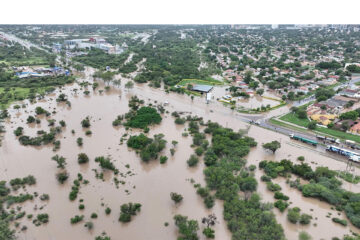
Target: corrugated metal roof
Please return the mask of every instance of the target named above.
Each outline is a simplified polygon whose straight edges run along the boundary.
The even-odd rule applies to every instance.
[[[204,92],[208,92],[212,90],[213,86],[207,85],[196,85],[194,86],[193,86],[192,90],[195,91]]]

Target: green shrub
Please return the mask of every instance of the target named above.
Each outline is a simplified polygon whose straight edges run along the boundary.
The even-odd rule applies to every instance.
[[[94,229],[93,228],[94,224],[91,222],[86,222],[84,226],[87,228],[88,228],[88,230]]]
[[[261,181],[266,182],[270,182],[271,180],[271,178],[270,177],[266,175],[262,175],[261,177]]]
[[[289,200],[289,197],[278,191],[276,193],[275,191],[274,198],[276,199],[286,200],[284,201]]]
[[[186,119],[178,117],[175,119],[175,124],[182,125],[186,122]]]
[[[309,234],[303,231],[299,233],[299,240],[311,240],[312,238]]]
[[[267,185],[267,189],[274,192],[280,191],[281,189],[280,185],[272,183],[273,182],[267,182],[266,185]]]
[[[140,213],[141,208],[141,204],[137,203],[129,203],[127,204],[123,204],[121,207],[121,211],[119,219],[120,222],[130,222],[133,215],[134,217],[139,211]]]
[[[312,218],[312,216],[307,214],[301,214],[299,222],[301,223],[299,224],[305,225],[309,224]]]
[[[201,147],[197,147],[195,150],[195,152],[197,156],[201,156],[204,152],[204,149]]]
[[[332,217],[332,221],[336,223],[338,223],[344,226],[347,226],[347,221],[345,219],[333,218]]]
[[[78,154],[78,163],[80,164],[84,164],[89,162],[89,158],[85,153],[82,153]]]
[[[292,223],[296,224],[300,219],[300,209],[296,207],[288,210],[287,219]]]
[[[162,164],[166,163],[166,162],[168,159],[168,157],[166,156],[161,156],[160,159],[160,163]]]
[[[180,194],[173,192],[171,192],[170,195],[171,198],[176,204],[181,202],[183,200],[183,196]]]
[[[89,117],[87,117],[81,121],[81,124],[83,128],[89,128],[91,126]]]
[[[111,212],[111,210],[108,206],[105,210],[106,215],[109,215]]]
[[[23,135],[23,127],[17,127],[15,131],[14,129],[14,132],[15,136],[19,136]]]
[[[214,239],[215,237],[215,231],[209,227],[205,227],[207,228],[204,228],[203,233],[206,237],[207,238]]]
[[[83,140],[80,136],[78,139],[77,137],[77,144],[78,146],[82,146],[83,144]]]
[[[248,169],[250,170],[248,171],[255,171],[256,170],[256,166],[254,165],[250,165]]]
[[[189,167],[193,167],[197,165],[199,161],[198,157],[194,156],[196,155],[191,155],[189,159],[188,158],[187,163]]]
[[[37,216],[37,220],[42,223],[48,223],[49,221],[49,215],[46,213],[42,214],[38,214]]]
[[[82,221],[84,218],[84,216],[82,215],[78,216],[80,215],[78,215],[74,216],[74,217],[70,219],[70,223],[73,224],[75,224]]]
[[[57,174],[56,177],[59,183],[63,184],[68,178],[69,177],[67,172],[61,172]]]
[[[27,122],[28,124],[33,123],[36,121],[35,117],[34,117],[30,115],[29,117],[28,115]]]
[[[141,128],[143,129],[150,125],[154,124],[158,124],[161,122],[162,118],[161,118],[160,114],[158,114],[156,109],[149,107],[141,107],[140,109],[136,111],[134,115],[129,118],[125,124],[125,126],[126,126],[134,128]]]
[[[197,232],[199,229],[198,222],[195,220],[187,220],[189,219],[185,216],[179,215],[175,215],[174,218],[175,224],[178,228],[180,237],[177,239],[189,239],[196,240],[198,239]]]
[[[280,210],[280,212],[283,212],[289,205],[288,203],[282,200],[279,200],[275,202],[274,205],[274,206]]]

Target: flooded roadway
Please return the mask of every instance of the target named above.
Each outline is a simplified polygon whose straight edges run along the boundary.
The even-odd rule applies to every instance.
[[[134,94],[148,103],[169,101],[168,112],[183,111],[204,117],[205,121],[210,120],[235,129],[247,129],[248,125],[239,120],[240,115],[216,102],[207,105],[203,99],[197,97],[192,101],[189,97],[176,94],[167,94],[161,90],[150,88],[145,85],[137,85],[131,90],[124,89],[124,81],[119,89],[112,88],[109,92],[99,93],[89,87],[90,95],[85,97],[77,84],[64,87],[62,91],[69,97],[71,107],[56,103],[55,98],[59,94],[59,90],[45,99],[18,111],[9,107],[12,118],[5,123],[5,132],[3,145],[0,149],[0,180],[9,180],[16,177],[24,177],[31,174],[37,178],[36,187],[29,186],[26,191],[50,194],[50,200],[44,203],[37,199],[22,204],[24,210],[29,214],[48,213],[50,217],[49,223],[43,226],[35,227],[30,220],[23,218],[20,222],[28,227],[28,231],[16,233],[20,239],[34,240],[55,239],[91,239],[105,231],[113,239],[175,239],[177,231],[172,219],[175,214],[182,214],[198,220],[201,226],[201,218],[214,212],[221,222],[214,227],[216,239],[231,239],[231,235],[222,219],[222,203],[218,199],[213,209],[207,210],[191,183],[190,178],[204,186],[203,162],[193,169],[187,167],[186,161],[193,152],[191,148],[191,137],[181,137],[185,126],[177,126],[170,114],[165,114],[161,125],[152,127],[149,136],[163,132],[168,143],[163,153],[170,158],[163,166],[157,160],[144,165],[134,151],[128,149],[126,144],[120,146],[120,138],[126,132],[123,127],[113,128],[112,121],[119,115],[128,112],[128,101]],[[305,156],[306,161],[314,167],[323,165],[335,170],[345,170],[345,164],[304,148],[295,147],[287,137],[252,125],[249,130],[249,136],[254,137],[258,143],[258,147],[252,150],[248,157],[248,164],[258,165],[258,161],[288,158],[295,161],[298,156]],[[289,196],[293,206],[299,206],[304,213],[310,214],[319,219],[311,221],[318,226],[302,226],[290,224],[286,218],[286,213],[281,213],[275,208],[276,219],[283,225],[286,236],[289,240],[296,239],[299,231],[303,228],[316,239],[330,239],[335,236],[340,237],[352,230],[358,232],[354,227],[343,227],[332,222],[330,218],[325,218],[329,211],[336,215],[329,205],[314,199],[303,198],[300,192],[287,186],[284,178],[275,180],[283,187],[285,194]],[[51,112],[55,109],[57,113],[50,118],[66,121],[66,127],[58,138],[61,142],[61,149],[54,153],[51,146],[33,147],[21,146],[12,132],[19,126],[23,126],[25,135],[35,136],[38,130],[49,130],[47,122],[43,117],[40,125],[26,125],[26,119],[29,114],[34,115],[34,108],[40,106]],[[136,175],[118,178],[125,181],[124,185],[120,184],[119,189],[115,186],[112,173],[106,173],[104,181],[95,178],[95,174],[92,169],[100,170],[93,158],[101,155],[110,156],[117,168],[124,174],[129,170]],[[128,202],[140,202],[143,206],[141,211],[129,224],[121,224],[118,220],[121,204]],[[56,154],[64,156],[68,162],[66,168],[71,176],[65,185],[59,185],[54,175],[58,172],[56,163],[50,159]],[[80,192],[77,199],[72,203],[68,198],[72,183],[78,173],[91,182],[85,186],[81,185]],[[274,202],[273,193],[266,190],[266,185],[259,180],[263,172],[256,169],[256,176],[259,182],[258,191],[265,201]],[[266,152],[261,148],[261,143],[279,139],[283,146],[273,155]],[[92,136],[85,136],[85,132],[81,127],[80,121],[86,117],[90,116]],[[176,192],[185,196],[183,201],[177,208],[170,199],[169,192]],[[77,153],[85,152],[90,158],[90,162],[84,166],[77,164]],[[74,225],[70,225],[70,218],[81,214],[85,215],[85,221]],[[172,139],[179,142],[173,158],[169,151]],[[344,188],[357,192],[360,190],[358,185],[345,183]],[[86,220],[94,222],[94,229],[89,232],[83,225]],[[84,147],[78,147],[75,140],[81,136],[84,140]],[[78,210],[79,199],[84,199],[85,210]],[[113,211],[109,216],[105,215],[105,207],[110,207]],[[98,219],[89,219],[92,212],[98,213]],[[85,80],[92,81],[91,75],[92,71],[88,71]],[[200,239],[205,239],[201,233],[203,226],[199,232]],[[77,95],[71,90],[75,88],[79,89]],[[169,226],[165,227],[164,222],[169,222]],[[139,131],[132,130],[131,135]],[[36,204],[39,210],[33,210]],[[354,173],[360,174],[357,168]],[[104,87],[101,83],[99,90]],[[70,133],[75,129],[75,134]],[[128,163],[130,168],[125,168]]]

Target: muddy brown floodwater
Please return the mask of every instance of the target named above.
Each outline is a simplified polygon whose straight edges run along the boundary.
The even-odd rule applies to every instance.
[[[185,215],[192,219],[197,219],[201,226],[201,218],[214,212],[220,222],[215,227],[216,239],[229,240],[231,236],[222,217],[223,205],[218,199],[213,209],[209,210],[205,208],[202,200],[196,193],[190,179],[204,186],[203,166],[202,161],[196,168],[188,169],[186,162],[193,151],[190,146],[192,141],[190,137],[183,137],[184,126],[177,126],[170,114],[165,114],[160,125],[151,127],[149,135],[163,133],[168,143],[163,155],[170,157],[165,165],[156,160],[147,164],[143,163],[133,150],[129,150],[125,144],[120,145],[120,138],[126,132],[123,127],[113,128],[112,121],[119,115],[128,112],[128,101],[134,94],[148,103],[169,101],[168,112],[183,111],[204,117],[205,121],[210,120],[235,129],[249,129],[249,136],[254,137],[258,143],[258,147],[253,149],[247,158],[249,164],[257,164],[262,160],[280,160],[284,158],[294,160],[300,155],[305,156],[306,161],[314,167],[323,165],[335,170],[344,170],[346,165],[306,148],[301,148],[291,143],[288,137],[254,126],[249,127],[239,120],[237,114],[215,102],[208,104],[201,98],[195,98],[193,102],[189,97],[175,94],[167,94],[159,89],[153,89],[143,85],[136,85],[132,90],[125,90],[123,81],[122,86],[100,94],[89,87],[90,95],[85,97],[77,84],[66,86],[33,105],[25,101],[28,106],[17,111],[10,108],[11,119],[5,123],[6,132],[4,136],[3,145],[0,149],[0,180],[9,180],[16,177],[23,177],[30,174],[36,176],[37,184],[26,188],[29,193],[50,194],[50,201],[44,202],[37,199],[20,204],[27,214],[49,213],[50,219],[48,224],[36,227],[25,217],[19,222],[29,228],[24,232],[16,231],[19,239],[36,240],[92,239],[104,231],[113,239],[145,239],[149,240],[176,239],[177,231],[172,219],[175,214]],[[318,219],[311,221],[318,226],[301,226],[288,223],[285,213],[274,210],[278,222],[283,225],[286,236],[289,240],[297,239],[298,232],[304,229],[316,239],[330,239],[335,236],[340,237],[352,231],[359,232],[354,226],[343,227],[334,223],[326,216],[328,212],[337,215],[336,211],[331,210],[331,206],[315,199],[303,198],[300,192],[287,186],[284,179],[279,178],[275,180],[284,189],[284,193],[290,197],[291,205],[300,207],[304,213],[310,214]],[[40,106],[51,112],[57,111],[50,117],[58,121],[65,120],[67,125],[58,138],[61,142],[61,149],[53,153],[52,146],[32,147],[21,146],[12,131],[17,127],[23,126],[25,135],[35,136],[37,131],[49,129],[46,119],[42,118],[41,125],[26,125],[26,119],[29,114],[34,115],[34,108]],[[93,169],[100,170],[94,158],[101,155],[110,156],[117,168],[124,174],[130,170],[134,175],[118,178],[126,183],[116,188],[112,173],[106,173],[103,181],[96,178]],[[121,203],[136,202],[143,204],[141,211],[128,225],[118,222]],[[68,160],[66,168],[70,175],[69,180],[63,185],[58,184],[55,175],[58,171],[56,163],[50,159],[56,154],[63,156]],[[84,178],[91,182],[87,185],[81,185],[77,200],[71,202],[68,198],[72,183],[80,172]],[[260,180],[263,171],[256,170],[256,176],[259,182],[258,191],[265,201],[274,202],[273,195]],[[267,153],[261,147],[261,143],[280,139],[282,146],[274,155]],[[87,116],[90,116],[92,136],[86,136],[79,122]],[[71,107],[56,103],[55,98],[61,91],[67,95],[71,103]],[[77,162],[77,155],[82,152],[87,153],[91,160],[86,166],[80,166]],[[169,195],[171,191],[184,195],[184,200],[179,206],[175,206]],[[70,218],[84,214],[85,221],[74,225],[70,225]],[[172,139],[178,141],[175,156],[171,156],[169,151]],[[84,222],[92,220],[95,228],[89,232],[84,226]],[[360,190],[358,185],[344,184],[345,188],[356,192]],[[91,82],[93,70],[87,69],[84,79]],[[78,147],[75,140],[82,136],[84,143],[83,147]],[[84,200],[85,210],[78,209],[80,199]],[[113,210],[109,216],[105,214],[105,207],[109,207]],[[98,219],[89,219],[92,212],[98,213]],[[129,134],[135,134],[140,131],[132,130]],[[169,222],[169,226],[165,227],[164,222]],[[205,238],[199,231],[200,239]],[[78,88],[77,94],[72,90]],[[357,168],[354,173],[360,174]],[[98,89],[103,89],[103,83]],[[75,134],[70,133],[75,129]],[[125,168],[128,163],[130,168]]]

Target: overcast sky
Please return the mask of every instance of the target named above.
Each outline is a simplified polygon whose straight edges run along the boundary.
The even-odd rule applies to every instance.
[[[29,24],[33,23],[52,24],[69,24],[73,23],[84,24],[187,24],[195,23],[200,24],[222,24],[251,23],[255,24],[300,23],[317,23],[321,24],[328,23],[360,23],[360,0],[245,0],[173,0],[85,0],[2,0],[0,6],[0,24]]]

